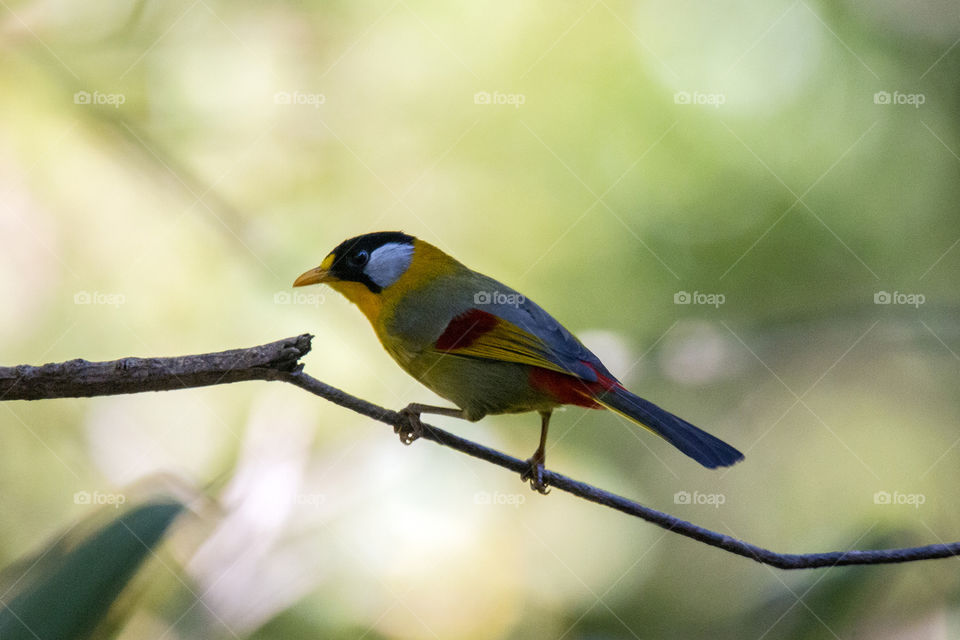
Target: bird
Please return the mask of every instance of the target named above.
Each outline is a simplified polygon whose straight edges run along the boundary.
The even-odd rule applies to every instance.
[[[629,391],[580,340],[532,300],[497,280],[472,270],[430,243],[400,231],[378,231],[346,239],[327,254],[320,265],[301,274],[292,285],[296,287],[325,283],[357,306],[367,318],[383,347],[404,371],[456,407],[411,403],[401,410],[402,423],[394,429],[406,445],[423,435],[422,413],[449,416],[476,422],[487,415],[538,412],[542,421],[539,444],[521,477],[540,493],[549,491],[544,478],[547,436],[552,410],[564,405],[611,410],[659,436],[708,469],[733,465],[745,457],[737,449],[651,402]]]

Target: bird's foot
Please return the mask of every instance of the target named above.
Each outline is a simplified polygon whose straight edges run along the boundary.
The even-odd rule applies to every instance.
[[[405,423],[401,425],[394,425],[394,432],[399,435],[400,441],[405,445],[410,445],[422,436],[424,428],[418,412],[413,410],[408,406],[399,412]]]
[[[526,461],[529,465],[528,469],[521,474],[521,480],[530,482],[531,489],[543,495],[549,494],[550,490],[543,478],[544,466],[544,459],[536,454]]]

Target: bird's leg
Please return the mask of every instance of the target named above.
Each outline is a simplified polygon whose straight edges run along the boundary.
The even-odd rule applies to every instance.
[[[549,493],[549,489],[543,479],[543,474],[545,462],[545,448],[551,411],[541,411],[541,432],[539,446],[531,458],[527,460],[529,467],[521,476],[521,480],[529,480],[532,489],[540,493],[545,495]]]
[[[411,403],[399,412],[401,416],[405,418],[406,425],[395,425],[394,430],[399,436],[402,443],[408,446],[422,435],[424,427],[420,419],[422,413],[434,414],[466,419],[462,410],[458,409]]]

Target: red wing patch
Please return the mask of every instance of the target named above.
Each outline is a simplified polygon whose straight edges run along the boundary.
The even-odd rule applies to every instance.
[[[442,351],[449,351],[468,348],[472,345],[482,336],[493,330],[497,325],[499,320],[495,315],[476,309],[470,309],[452,319],[435,344],[436,349]]]
[[[591,398],[590,388],[594,383],[589,383],[577,377],[537,367],[531,367],[529,376],[532,386],[537,389],[546,393],[559,403],[594,408],[602,407]]]
[[[530,382],[536,388],[547,393],[560,403],[599,409],[603,407],[592,398],[600,392],[622,386],[615,380],[597,373],[599,379],[595,382],[589,382],[578,377],[533,366],[530,371]],[[595,369],[590,364],[584,363],[592,369]]]

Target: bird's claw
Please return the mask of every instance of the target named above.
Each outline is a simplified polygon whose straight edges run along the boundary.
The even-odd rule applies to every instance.
[[[527,460],[528,465],[528,469],[521,474],[521,480],[530,482],[531,489],[543,495],[549,494],[550,489],[543,478],[544,466],[543,461],[536,456]]]
[[[422,435],[424,428],[419,413],[410,410],[406,408],[399,412],[404,419],[404,424],[394,426],[395,433],[399,435],[400,441],[405,445],[410,445]]]

